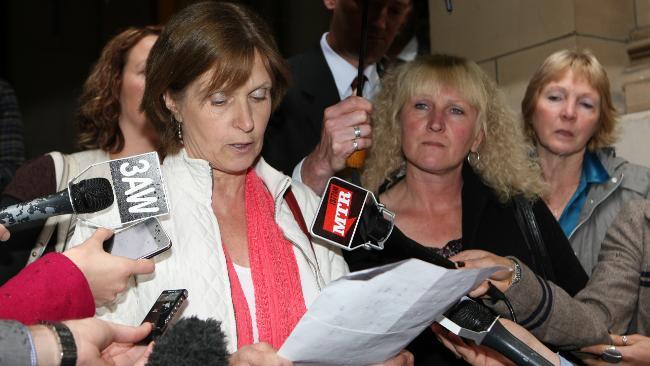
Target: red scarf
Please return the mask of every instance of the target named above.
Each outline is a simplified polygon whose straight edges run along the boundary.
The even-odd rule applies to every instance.
[[[245,197],[249,260],[255,295],[256,317],[259,340],[270,344],[278,350],[305,312],[306,308],[302,292],[299,272],[292,244],[286,240],[282,231],[274,219],[274,201],[269,191],[254,171],[250,170],[246,176]],[[235,314],[237,331],[238,349],[253,342],[253,336],[250,312],[245,296],[233,265],[224,247]]]

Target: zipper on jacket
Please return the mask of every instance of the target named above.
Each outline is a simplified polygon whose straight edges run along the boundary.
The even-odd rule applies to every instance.
[[[620,179],[618,180],[618,184],[611,189],[601,200],[592,205],[594,207],[591,207],[589,214],[580,222],[576,226],[572,231],[568,237],[569,240],[580,227],[589,220],[596,208],[601,204],[610,196],[615,192],[622,183],[624,178],[624,173],[621,173]]]
[[[320,293],[322,289],[321,283],[325,284],[324,278],[322,276],[318,263],[314,263],[309,257],[303,247],[299,245],[294,241],[289,238],[285,234],[285,238],[295,247],[298,248],[303,256],[307,262],[314,276],[317,287]],[[285,201],[283,198],[287,190],[291,185],[291,178],[286,178],[284,187],[280,191],[280,193],[277,198],[283,202]],[[276,205],[277,209],[276,208],[275,216],[276,222],[281,209],[282,205]],[[309,235],[306,240],[311,243]],[[314,258],[316,258],[315,250],[313,250]],[[295,222],[295,217],[292,216]]]

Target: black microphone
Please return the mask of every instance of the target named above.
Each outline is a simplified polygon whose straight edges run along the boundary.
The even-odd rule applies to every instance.
[[[152,352],[149,357],[147,365],[156,366],[181,365],[227,365],[229,356],[226,347],[225,336],[220,327],[220,322],[213,319],[202,320],[194,316],[181,319],[164,334],[157,339]]]
[[[345,250],[353,250],[359,248],[383,249],[383,244],[391,233],[394,225],[394,214],[385,208],[382,204],[378,203],[372,193],[362,187],[336,177],[331,177],[322,195],[320,205],[311,227],[311,234]]]
[[[499,352],[517,365],[548,366],[553,364],[547,360],[512,334],[499,322],[497,317],[492,314],[488,308],[472,300],[465,300],[456,304],[446,313],[444,318],[438,322],[443,326],[459,336],[472,340],[477,344],[482,344]]]
[[[112,205],[114,200],[113,192],[111,184],[106,178],[92,178],[83,180],[76,184],[70,185],[70,191],[66,189],[46,197],[37,198],[31,201],[20,203],[6,207],[0,211],[0,224],[8,227],[22,223],[44,219],[54,216],[75,213],[90,213],[102,210]]]

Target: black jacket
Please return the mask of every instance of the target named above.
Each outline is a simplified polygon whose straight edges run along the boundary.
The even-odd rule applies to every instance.
[[[515,210],[512,203],[502,204],[493,191],[485,185],[469,166],[465,165],[463,169],[462,212],[462,241],[463,249],[479,249],[489,251],[501,256],[513,256],[532,267],[532,258],[524,241],[523,235],[515,218]],[[571,248],[561,228],[544,203],[540,199],[533,207],[537,222],[551,258],[554,273],[558,285],[573,296],[586,285],[588,278]],[[410,258],[417,258],[431,262],[432,251],[403,237],[398,231],[395,236],[391,235],[386,243],[384,251],[372,251],[360,250],[344,253],[351,270],[359,270]],[[458,360],[436,340],[431,330],[427,329],[409,345],[409,349],[414,353],[416,365],[437,365],[466,364]]]
[[[293,57],[289,59],[293,84],[280,104],[271,117],[265,133],[262,155],[269,164],[288,175],[292,174],[293,169],[297,163],[314,149],[320,140],[324,110],[328,107],[338,103],[340,99],[334,78],[327,64],[319,44],[304,53]]]

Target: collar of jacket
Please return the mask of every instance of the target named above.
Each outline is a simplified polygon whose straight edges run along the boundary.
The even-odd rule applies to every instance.
[[[617,157],[614,148],[604,148],[595,152],[597,156],[611,177],[610,181],[616,180],[619,181],[623,188],[631,190],[644,196],[647,196],[650,183],[650,171],[647,167],[641,166],[631,163],[623,158]]]
[[[625,168],[628,163],[625,159],[616,157],[614,149],[606,148],[594,152],[611,178],[600,184],[592,184],[590,188],[585,206],[586,210],[583,210],[580,221],[582,221],[590,216],[594,209],[616,190],[620,187],[638,192],[644,194],[643,190],[647,188],[647,183],[639,184],[638,180],[627,178],[628,173]]]
[[[186,170],[190,179],[196,184],[196,189],[188,189],[188,193],[199,201],[211,200],[212,194],[212,169],[206,160],[198,159],[189,157],[185,149],[181,149],[179,153],[172,155],[166,157],[163,164],[172,167],[175,172]],[[260,155],[253,166],[257,174],[261,179],[271,194],[276,204],[280,198],[282,198],[287,189],[291,186],[291,179],[283,174],[274,169],[264,161]]]
[[[310,264],[319,285],[323,287],[324,283],[318,272],[318,266],[314,251],[308,244],[311,238],[306,237],[295,218],[291,210],[284,200],[284,194],[292,185],[292,180],[266,163],[260,156],[253,167],[273,197],[275,204],[275,219],[282,229],[287,240],[299,249]],[[186,193],[197,201],[210,207],[212,199],[212,170],[207,161],[200,159],[195,159],[188,156],[186,150],[182,149],[179,153],[165,157],[163,168],[167,166],[174,172],[184,177],[178,177],[182,182],[189,178],[196,184],[189,184],[184,187]],[[301,193],[294,192],[300,202]]]
[[[603,148],[594,152],[611,178],[601,184],[593,184],[590,188],[588,195],[580,215],[579,222],[568,237],[571,238],[577,231],[591,216],[596,208],[618,189],[623,188],[636,192],[641,195],[646,196],[650,182],[649,169],[642,167],[633,165],[623,158],[617,157],[613,148]],[[627,168],[632,166],[632,170]]]

